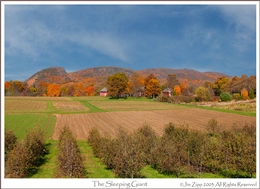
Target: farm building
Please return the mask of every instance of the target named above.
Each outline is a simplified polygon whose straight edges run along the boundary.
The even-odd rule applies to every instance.
[[[100,96],[107,96],[108,94],[108,92],[107,87],[104,87],[104,88],[100,90]]]
[[[145,87],[140,87],[137,91],[137,96],[139,97],[144,96]]]
[[[163,95],[167,96],[171,96],[173,91],[173,89],[169,88],[167,88],[163,90]]]

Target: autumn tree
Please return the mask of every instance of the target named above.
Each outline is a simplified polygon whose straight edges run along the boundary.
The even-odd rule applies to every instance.
[[[47,96],[53,97],[57,96],[56,97],[60,96],[60,86],[57,84],[49,84],[47,88]]]
[[[60,87],[60,96],[69,96],[69,91],[68,87],[64,84],[63,83]]]
[[[11,86],[10,82],[5,82],[4,84],[5,92],[6,97],[7,96],[10,88]]]
[[[224,92],[228,91],[229,83],[230,81],[228,80],[230,79],[224,76],[220,77],[215,81],[215,82],[212,87],[213,90],[216,96],[218,96],[223,92]]]
[[[248,92],[246,88],[243,88],[241,91],[241,95],[245,101],[246,100],[250,97],[248,97]]]
[[[174,94],[177,95],[181,95],[181,87],[179,85],[175,85],[173,88]]]
[[[158,79],[150,79],[147,84],[145,89],[145,93],[148,98],[152,97],[153,99],[157,96],[161,94],[161,92],[160,83]]]
[[[179,86],[180,84],[175,74],[168,74],[167,80],[167,84],[166,84],[168,88],[172,88],[173,90],[174,86]]]
[[[183,95],[189,95],[188,88],[188,79],[184,79],[184,81],[183,79],[180,85],[181,91]]]
[[[91,86],[88,86],[86,92],[88,97],[89,96],[94,96],[95,94],[95,89],[94,85],[89,85]]]
[[[140,75],[138,72],[134,72],[130,78],[129,79],[130,84],[129,88],[130,90],[130,94],[132,94],[136,97],[138,95],[138,91],[141,91],[143,86],[144,86],[144,80]]]
[[[196,95],[196,99],[199,101],[208,101],[210,98],[210,93],[208,89],[204,87],[200,86],[196,91],[195,93]]]
[[[17,80],[13,81],[12,80],[8,82],[5,82],[5,95],[8,96],[19,96],[23,95],[23,91],[27,90],[27,84],[23,82]]]
[[[144,83],[145,87],[146,87],[151,79],[157,79],[153,73],[149,74],[146,78],[145,76]]]
[[[115,75],[109,76],[107,82],[109,95],[113,98],[119,99],[117,98],[124,96],[129,92],[127,91],[128,85],[128,80],[127,76],[123,73],[116,73]]]
[[[39,81],[36,86],[37,90],[37,95],[42,96],[46,96],[48,91],[48,88],[47,90],[49,83],[41,81]]]

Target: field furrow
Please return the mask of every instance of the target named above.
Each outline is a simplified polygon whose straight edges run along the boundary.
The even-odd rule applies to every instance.
[[[238,127],[243,126],[246,124],[256,124],[256,120],[255,117],[246,116],[227,113],[221,112],[211,111],[200,109],[181,109],[177,110],[165,110],[143,111],[112,112],[103,112],[87,114],[62,114],[64,115],[56,114],[57,120],[53,136],[53,139],[57,139],[58,134],[57,133],[59,129],[65,126],[70,127],[78,139],[82,140],[87,139],[89,131],[94,127],[98,128],[98,129],[102,135],[109,135],[112,137],[116,136],[118,132],[120,127],[129,133],[137,129],[143,125],[146,124],[150,125],[155,131],[159,136],[163,133],[165,125],[171,122],[177,126],[188,125],[190,129],[206,131],[207,124],[210,119],[214,118],[218,121],[222,128],[226,130],[231,129],[234,125]]]

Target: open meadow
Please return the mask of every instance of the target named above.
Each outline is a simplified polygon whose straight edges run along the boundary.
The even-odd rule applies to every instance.
[[[133,98],[114,100],[104,97],[10,97],[5,97],[5,129],[12,130],[19,140],[23,139],[27,133],[35,127],[39,127],[44,130],[48,153],[45,157],[44,163],[39,166],[34,174],[29,176],[33,178],[51,178],[55,177],[57,147],[57,142],[61,128],[68,126],[77,140],[84,159],[84,164],[88,172],[87,177],[92,178],[114,178],[115,176],[112,170],[108,170],[93,154],[92,147],[88,144],[87,139],[92,128],[97,128],[100,132],[102,136],[116,137],[120,129],[124,129],[127,133],[131,133],[144,125],[149,125],[159,137],[164,133],[165,125],[170,122],[179,127],[186,125],[190,129],[205,132],[209,120],[213,118],[217,120],[222,130],[230,130],[246,125],[256,125],[256,116],[248,116],[246,111],[239,109],[237,114],[234,109],[230,110],[226,106],[222,110],[220,106],[214,107],[208,107],[205,109],[194,106],[184,105],[179,105],[157,102],[150,99],[142,98]],[[156,178],[166,178],[170,176],[161,174],[150,167],[146,167],[142,171],[143,177]],[[256,113],[255,110],[250,109],[250,112]]]

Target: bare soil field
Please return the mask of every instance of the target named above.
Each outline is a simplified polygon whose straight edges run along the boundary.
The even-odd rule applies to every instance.
[[[192,108],[183,108],[185,109],[167,110],[134,111],[114,112],[103,112],[87,114],[65,114],[67,115],[56,114],[57,121],[52,138],[54,139],[58,139],[60,129],[66,126],[70,127],[74,134],[76,138],[82,140],[86,140],[89,132],[91,128],[96,127],[100,131],[103,136],[107,135],[112,137],[116,136],[120,127],[128,132],[132,132],[140,127],[145,124],[150,125],[155,131],[160,136],[163,132],[166,124],[171,122],[177,126],[181,126],[186,123],[189,127],[191,129],[206,131],[206,126],[209,120],[213,118],[217,120],[224,130],[232,129],[232,126],[241,127],[247,124],[256,124],[256,118],[254,117],[233,114]]]
[[[68,97],[44,97],[38,96],[34,97],[28,96],[7,96],[6,95],[5,100],[23,100],[23,101],[27,100],[38,101],[38,100],[43,101],[49,101],[47,100],[54,101],[71,101],[72,99]]]
[[[47,105],[46,102],[42,101],[25,101],[19,100],[15,99],[17,100],[5,100],[5,109],[6,113],[13,112],[41,112],[46,110],[47,109]]]
[[[84,106],[84,105],[79,102],[53,102],[53,104],[58,110],[73,111],[85,111],[83,110],[87,111],[88,109],[88,108]]]
[[[173,106],[172,104],[166,103],[157,102],[151,101],[150,102],[144,101],[118,101],[115,100],[111,101],[90,101],[91,104],[99,108],[100,109],[107,111],[122,111],[145,110],[159,110],[176,109],[176,107],[179,109],[181,108],[185,108],[186,107],[177,106]]]

